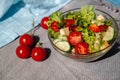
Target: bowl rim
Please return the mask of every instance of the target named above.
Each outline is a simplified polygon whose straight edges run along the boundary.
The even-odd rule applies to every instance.
[[[114,32],[114,38],[111,44],[107,47],[98,51],[90,53],[91,54],[78,54],[74,53],[75,56],[87,56],[96,54],[105,50],[108,48],[113,48],[111,47],[115,44],[118,37],[119,32],[119,28],[117,22],[116,21],[111,15],[104,11],[99,9],[94,9],[100,12],[104,13],[110,17],[114,23],[117,29],[116,28],[117,32]],[[65,53],[72,54],[69,52],[67,52],[60,49],[55,45],[54,44],[52,40],[50,35],[49,34],[49,30],[48,32],[48,36],[50,43],[51,41],[52,46],[54,46],[53,49],[54,47],[61,51]],[[69,12],[73,11],[71,12],[79,10],[82,8],[73,8],[75,9],[71,9],[63,12],[61,13],[64,14],[68,12]],[[64,54],[60,53],[63,55],[66,55]],[[99,55],[101,55],[100,53]],[[108,51],[109,51],[109,50],[108,49]],[[58,52],[59,52],[59,51],[58,50]],[[103,53],[102,52],[102,54],[103,54]]]

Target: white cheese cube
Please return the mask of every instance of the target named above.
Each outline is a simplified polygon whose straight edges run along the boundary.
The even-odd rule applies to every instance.
[[[67,28],[64,28],[60,29],[60,35],[65,35],[65,36],[69,35],[69,29]]]
[[[104,21],[105,19],[101,14],[97,16],[97,20]]]

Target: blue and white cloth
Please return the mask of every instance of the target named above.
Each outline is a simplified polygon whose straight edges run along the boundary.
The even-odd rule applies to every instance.
[[[17,38],[19,36],[22,34],[27,32],[33,28],[32,24],[33,18],[35,22],[35,25],[39,24],[40,20],[45,16],[49,16],[52,12],[54,12],[58,10],[64,6],[72,0],[62,0],[62,2],[58,5],[51,8],[50,9],[49,11],[44,14],[41,15],[36,17],[29,12],[29,10],[30,6],[25,4],[22,0],[0,0],[0,48],[6,45]],[[48,3],[45,5],[49,5]]]

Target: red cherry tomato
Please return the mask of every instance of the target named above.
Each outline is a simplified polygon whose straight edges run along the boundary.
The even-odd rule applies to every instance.
[[[49,17],[44,17],[44,19],[43,17],[40,23],[40,25],[43,27],[41,28],[48,29],[47,23],[49,19]]]
[[[44,49],[40,47],[35,47],[37,48],[33,48],[31,55],[33,60],[38,61],[43,61],[45,59],[46,55],[46,53]]]
[[[77,44],[76,44],[75,48],[75,52],[78,54],[89,54],[89,44],[85,42],[81,42]]]
[[[59,30],[57,21],[53,21],[51,27],[55,32],[58,32]]]
[[[33,37],[30,35],[28,34],[24,34],[20,37],[19,42],[22,46],[23,45],[32,46],[33,42]]]
[[[27,46],[21,45],[17,47],[16,50],[16,55],[20,58],[25,59],[29,57],[30,57],[30,48]]]
[[[74,46],[78,43],[82,41],[82,36],[81,32],[74,31],[70,33],[68,37],[68,42],[72,45]]]

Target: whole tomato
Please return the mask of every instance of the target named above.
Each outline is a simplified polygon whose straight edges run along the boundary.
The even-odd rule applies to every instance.
[[[48,29],[47,23],[49,19],[49,17],[44,17],[44,19],[43,17],[40,23],[40,25],[43,27],[41,28]]]
[[[16,50],[16,55],[20,58],[25,59],[29,57],[30,57],[30,52],[31,52],[29,47],[24,45],[21,45],[17,47]]]
[[[36,47],[32,49],[32,51],[31,55],[33,60],[38,61],[43,61],[44,60],[46,56],[46,52],[44,48],[40,47]]]
[[[33,37],[31,35],[27,34],[22,34],[24,35],[20,36],[19,42],[21,45],[32,46],[33,42]]]

